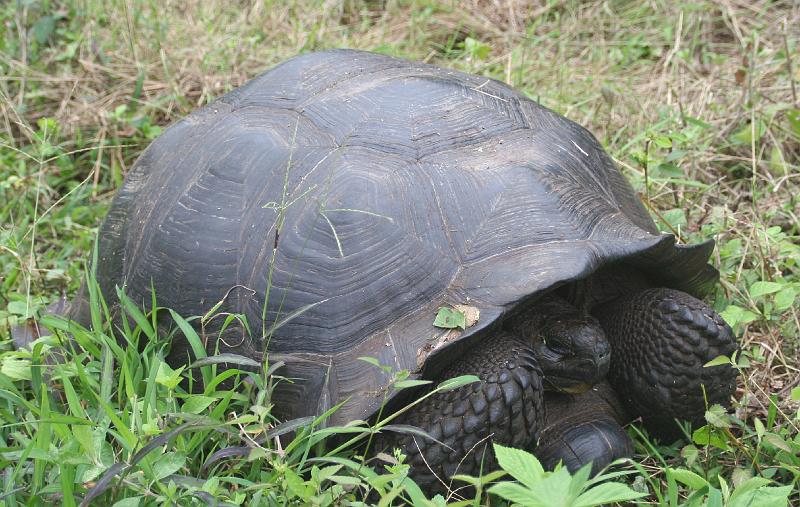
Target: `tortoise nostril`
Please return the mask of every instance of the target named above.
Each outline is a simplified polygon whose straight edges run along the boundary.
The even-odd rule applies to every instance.
[[[595,345],[594,350],[595,357],[598,359],[605,359],[609,358],[611,351],[610,345],[607,341],[603,340],[598,340]]]

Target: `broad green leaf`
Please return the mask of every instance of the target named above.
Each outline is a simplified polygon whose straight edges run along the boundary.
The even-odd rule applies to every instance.
[[[160,480],[178,471],[185,464],[186,460],[185,454],[178,452],[169,452],[157,457],[153,462],[152,466],[155,480]]]
[[[668,468],[667,473],[677,481],[695,490],[699,490],[709,485],[708,482],[701,476],[691,471],[684,469],[676,469]]]
[[[657,171],[659,177],[672,179],[675,178],[681,178],[685,175],[682,169],[674,164],[670,163],[661,163],[656,167]]]
[[[763,137],[767,130],[767,127],[765,122],[761,120],[756,120],[755,125],[749,122],[732,135],[731,135],[730,139],[734,144],[743,145],[750,145],[753,141],[758,142]]]
[[[55,29],[55,17],[48,15],[46,15],[39,18],[33,25],[32,30],[34,37],[39,44],[43,44],[47,42]]]
[[[75,440],[79,443],[86,454],[89,457],[95,462],[97,459],[93,437],[93,433],[91,427],[84,425],[74,425],[72,428],[72,433]]]
[[[459,328],[466,329],[466,316],[459,310],[449,307],[440,307],[433,323],[433,326],[441,328],[450,329]]]
[[[768,166],[772,174],[779,177],[788,174],[788,168],[780,147],[776,146],[773,146],[770,151],[769,163]]]
[[[735,305],[728,305],[719,315],[731,326],[735,326],[739,324],[745,324],[757,320],[759,316],[753,312]]]
[[[739,484],[735,489],[731,495],[729,501],[734,502],[739,497],[743,496],[744,494],[755,490],[770,483],[770,480],[762,477],[750,477]],[[742,470],[737,468],[736,470]]]
[[[756,418],[753,419],[753,424],[756,431],[756,433],[759,439],[762,439],[766,432],[766,429],[763,423],[760,419],[756,417]],[[800,392],[797,393],[800,395]]]
[[[466,51],[471,57],[476,58],[480,60],[485,60],[491,52],[491,46],[487,44],[481,42],[471,37],[467,37],[464,41],[464,47]]]
[[[653,143],[657,146],[661,148],[668,149],[672,147],[672,140],[669,136],[660,134],[656,134],[651,137]]]
[[[688,222],[686,216],[685,210],[681,209],[672,209],[663,212],[662,215],[663,219],[671,226],[675,229],[682,228],[686,226]]]
[[[510,482],[502,482],[491,486],[488,490],[489,493],[496,495],[502,498],[522,505],[526,507],[552,507],[551,503],[540,501],[532,497],[531,491],[516,483]]]
[[[24,319],[27,319],[33,317],[35,307],[33,304],[29,304],[24,301],[12,301],[8,303],[7,308],[8,313],[19,316]]]
[[[774,293],[780,291],[785,285],[776,282],[762,281],[758,281],[750,286],[749,293],[750,297],[755,298],[761,297],[761,296]]]
[[[793,131],[796,136],[800,137],[800,109],[793,108],[786,111],[786,117]]]
[[[30,381],[32,377],[31,372],[31,361],[27,359],[11,357],[7,357],[3,359],[0,369],[1,373],[14,380],[26,380]]]
[[[141,504],[142,496],[135,496],[133,497],[125,498],[114,503],[111,507],[137,507]]]
[[[537,458],[531,454],[525,451],[500,445],[495,443],[493,447],[499,466],[524,485],[530,488],[543,478],[544,474],[544,470]]]
[[[643,497],[648,495],[644,493],[637,492],[626,485],[621,483],[604,483],[592,488],[579,496],[572,507],[591,507],[605,505],[614,502],[621,502]]]
[[[723,407],[718,404],[713,404],[705,413],[705,418],[708,423],[718,428],[727,428],[731,426],[731,423]]]
[[[787,310],[792,307],[797,296],[797,290],[792,286],[788,286],[779,291],[776,295],[774,301],[776,310],[781,311]]]
[[[721,355],[704,364],[704,367],[711,367],[721,365],[728,365],[732,362],[727,356]]]
[[[753,478],[753,472],[747,468],[737,467],[732,470],[731,476],[731,483],[733,487],[738,489],[742,486],[748,481]]]
[[[355,486],[360,485],[362,481],[359,478],[347,476],[333,475],[329,477],[329,480],[338,484]]]
[[[781,450],[791,453],[792,449],[790,445],[780,436],[774,433],[768,433],[764,436],[763,440],[773,446]]]
[[[181,383],[181,373],[184,368],[183,366],[176,370],[171,368],[167,363],[162,361],[159,366],[155,380],[159,384],[165,386],[170,389],[174,389]]]
[[[794,401],[800,401],[800,386],[797,386],[791,389],[791,399]]]
[[[216,401],[217,398],[199,395],[193,395],[184,402],[181,409],[185,412],[194,414],[198,414],[207,409],[210,405]]]
[[[709,445],[724,450],[728,450],[729,447],[725,438],[719,434],[719,432],[712,426],[706,425],[699,428],[693,432],[692,437],[693,442],[698,445],[708,446]]]
[[[553,499],[562,499],[563,505],[567,505],[575,499],[576,495],[570,493],[573,488],[573,479],[565,466],[555,471],[536,483],[530,490],[533,498],[539,502],[545,502],[549,505],[553,506]]]
[[[792,492],[792,485],[777,487],[762,486],[755,489],[750,489],[738,496],[738,489],[732,494],[727,507],[787,507],[789,504],[789,496]]]

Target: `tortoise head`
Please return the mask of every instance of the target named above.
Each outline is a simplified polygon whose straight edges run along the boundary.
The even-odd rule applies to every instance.
[[[545,387],[550,390],[571,393],[580,393],[605,378],[609,370],[611,358],[611,347],[598,320],[573,306],[557,296],[550,294],[515,318],[511,318],[507,325],[511,331],[526,339],[533,341],[537,360],[542,371]]]

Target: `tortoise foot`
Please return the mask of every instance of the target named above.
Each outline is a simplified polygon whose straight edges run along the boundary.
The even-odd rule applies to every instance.
[[[632,443],[621,425],[626,418],[609,386],[604,383],[585,393],[576,395],[553,393],[545,393],[546,424],[534,453],[546,469],[552,469],[561,461],[572,474],[591,462],[591,475],[595,475],[615,460],[633,455]]]

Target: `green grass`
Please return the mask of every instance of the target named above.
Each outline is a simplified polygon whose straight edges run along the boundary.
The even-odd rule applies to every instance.
[[[271,418],[270,395],[274,379],[265,375],[217,371],[214,363],[174,371],[162,361],[170,338],[152,331],[159,313],[188,330],[191,326],[165,309],[129,310],[129,324],[121,329],[106,325],[100,301],[94,303],[98,325],[91,333],[52,318],[42,319],[56,334],[29,352],[13,350],[9,330],[60,298],[73,296],[84,275],[98,226],[118,185],[142,149],[168,124],[297,52],[349,46],[417,59],[504,80],[553,109],[590,128],[616,160],[662,228],[689,242],[713,237],[719,242],[713,262],[723,275],[713,303],[740,335],[742,376],[733,413],[709,410],[707,426],[695,430],[683,444],[655,446],[632,425],[637,455],[615,479],[646,495],[630,503],[670,505],[783,505],[800,503],[800,414],[800,323],[796,303],[800,288],[800,58],[800,9],[791,2],[538,2],[470,0],[464,2],[343,0],[338,2],[208,1],[170,4],[146,0],[18,0],[0,4],[0,348],[0,496],[7,505],[52,503],[77,504],[91,491],[100,492],[96,505],[198,504],[331,504],[361,501],[425,503],[398,456],[382,456],[383,461],[363,462],[355,445],[333,447],[325,436],[367,438],[371,430],[363,425],[337,430]],[[522,470],[537,470],[529,457],[518,456],[525,463],[500,461],[511,475],[477,478],[478,491],[462,505],[501,504],[512,489],[533,506],[542,487],[573,494],[588,485],[563,473],[524,475]],[[75,339],[64,363],[46,362],[49,349],[70,332]],[[189,396],[178,381],[188,376],[205,378],[205,392]],[[234,391],[219,383],[227,378],[238,386]],[[387,465],[392,473],[375,475]]]

